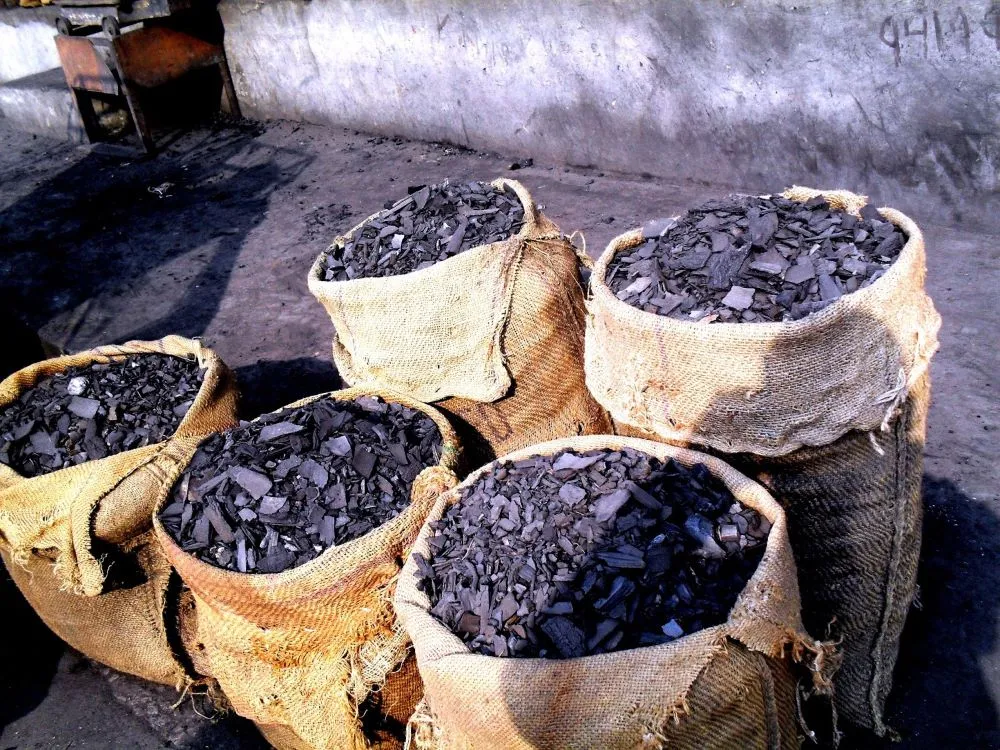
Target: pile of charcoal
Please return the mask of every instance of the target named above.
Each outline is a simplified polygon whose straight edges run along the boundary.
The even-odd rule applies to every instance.
[[[349,402],[319,399],[301,407],[278,411],[209,438],[202,444],[174,488],[170,502],[159,514],[164,527],[182,548],[203,561],[230,570],[247,573],[276,573],[304,564],[331,547],[360,537],[400,514],[409,505],[411,485],[422,470],[439,462],[443,442],[437,425],[426,415],[398,404],[363,397]]]
[[[0,461],[24,476],[31,477],[163,441],[174,433],[198,394],[204,375],[196,360],[157,354],[142,354],[112,363],[73,367],[43,380],[23,392],[17,400],[0,408]]]
[[[452,184],[447,181],[439,185],[412,188],[409,196],[388,205],[343,246],[334,245],[327,255],[323,278],[327,281],[400,275],[425,268],[474,247],[508,239],[520,232],[524,221],[524,208],[516,194],[508,189],[498,190],[488,183],[474,182]]]
[[[831,208],[821,196],[802,203],[778,197],[731,196],[725,199],[711,201],[647,232],[646,242],[617,255],[608,267],[607,282],[613,293],[626,303],[651,313],[706,322],[769,322],[797,320],[822,309],[843,295],[870,285],[884,274],[903,248],[907,237],[872,206],[863,207],[860,218]]]
[[[479,653],[498,656],[568,658],[664,643],[725,621],[738,596],[759,564],[771,525],[756,512],[739,504],[723,483],[701,465],[689,468],[628,449],[619,451],[568,452],[502,464],[466,488],[432,527],[434,534],[429,539],[430,559],[414,554],[423,589],[429,594],[432,613]]]

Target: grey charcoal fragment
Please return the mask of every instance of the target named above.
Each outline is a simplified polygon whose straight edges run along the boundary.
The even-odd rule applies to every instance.
[[[74,396],[70,401],[67,407],[68,410],[79,418],[86,420],[92,419],[97,413],[100,405],[99,401],[95,399]]]
[[[290,422],[281,422],[269,425],[262,428],[260,436],[261,441],[267,442],[283,436],[300,432],[304,429],[302,425],[298,425]]]

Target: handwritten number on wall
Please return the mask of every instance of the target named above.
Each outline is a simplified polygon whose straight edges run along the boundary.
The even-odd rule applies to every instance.
[[[924,58],[928,58],[932,45],[938,54],[958,51],[971,52],[971,41],[974,29],[964,9],[960,7],[928,13],[917,13],[898,16],[892,15],[885,17],[879,29],[879,40],[891,49],[895,65],[899,66],[903,59],[904,40],[911,37],[919,37]],[[985,36],[992,40],[996,49],[1000,52],[1000,7],[993,5],[985,13],[980,25]]]

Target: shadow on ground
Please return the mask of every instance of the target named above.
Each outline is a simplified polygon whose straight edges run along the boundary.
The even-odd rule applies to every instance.
[[[41,703],[46,695],[60,659],[66,647],[40,620],[17,589],[2,562],[0,562],[0,607],[8,639],[16,639],[16,644],[8,642],[4,650],[5,657],[0,660],[0,728],[25,715]]]
[[[842,750],[935,750],[952,747],[1000,748],[1000,716],[980,661],[995,650],[1000,600],[1000,555],[994,542],[1000,538],[1000,521],[987,504],[965,495],[953,481],[925,475],[923,485],[925,509],[922,552],[919,574],[919,607],[912,608],[902,637],[900,654],[887,712],[889,725],[899,733],[901,741],[879,740],[867,733],[849,732],[841,746]]]
[[[967,747],[1000,747],[1000,715],[981,663],[985,656],[995,651],[1000,601],[1000,552],[996,543],[1000,536],[1000,521],[989,506],[964,494],[952,480],[925,476],[923,486],[925,509],[922,556],[919,577],[921,607],[911,611],[902,640],[900,659],[895,674],[895,688],[889,702],[889,723],[902,735],[903,743],[894,747],[935,749],[956,746],[957,740]]]
[[[82,325],[117,331],[116,339],[154,339],[171,333],[200,336],[215,316],[247,234],[264,220],[271,194],[295,179],[313,159],[294,150],[262,146],[256,142],[256,130],[238,129],[198,131],[150,161],[129,162],[91,152],[0,213],[0,293],[38,329],[61,313],[69,318],[63,341],[57,342],[72,348],[72,339]],[[155,293],[160,285],[163,292],[142,310],[121,301],[137,285]]]

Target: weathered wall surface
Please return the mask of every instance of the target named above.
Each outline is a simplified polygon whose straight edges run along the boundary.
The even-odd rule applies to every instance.
[[[59,61],[53,39],[56,34],[53,22],[54,15],[49,9],[0,8],[0,84],[47,70],[59,66]]]
[[[928,220],[1000,221],[1000,5],[978,0],[817,0],[799,5],[775,0],[604,0],[542,3],[532,0],[223,0],[220,8],[227,30],[227,50],[245,113],[260,118],[295,118],[629,171],[767,190],[793,183],[856,188]]]

